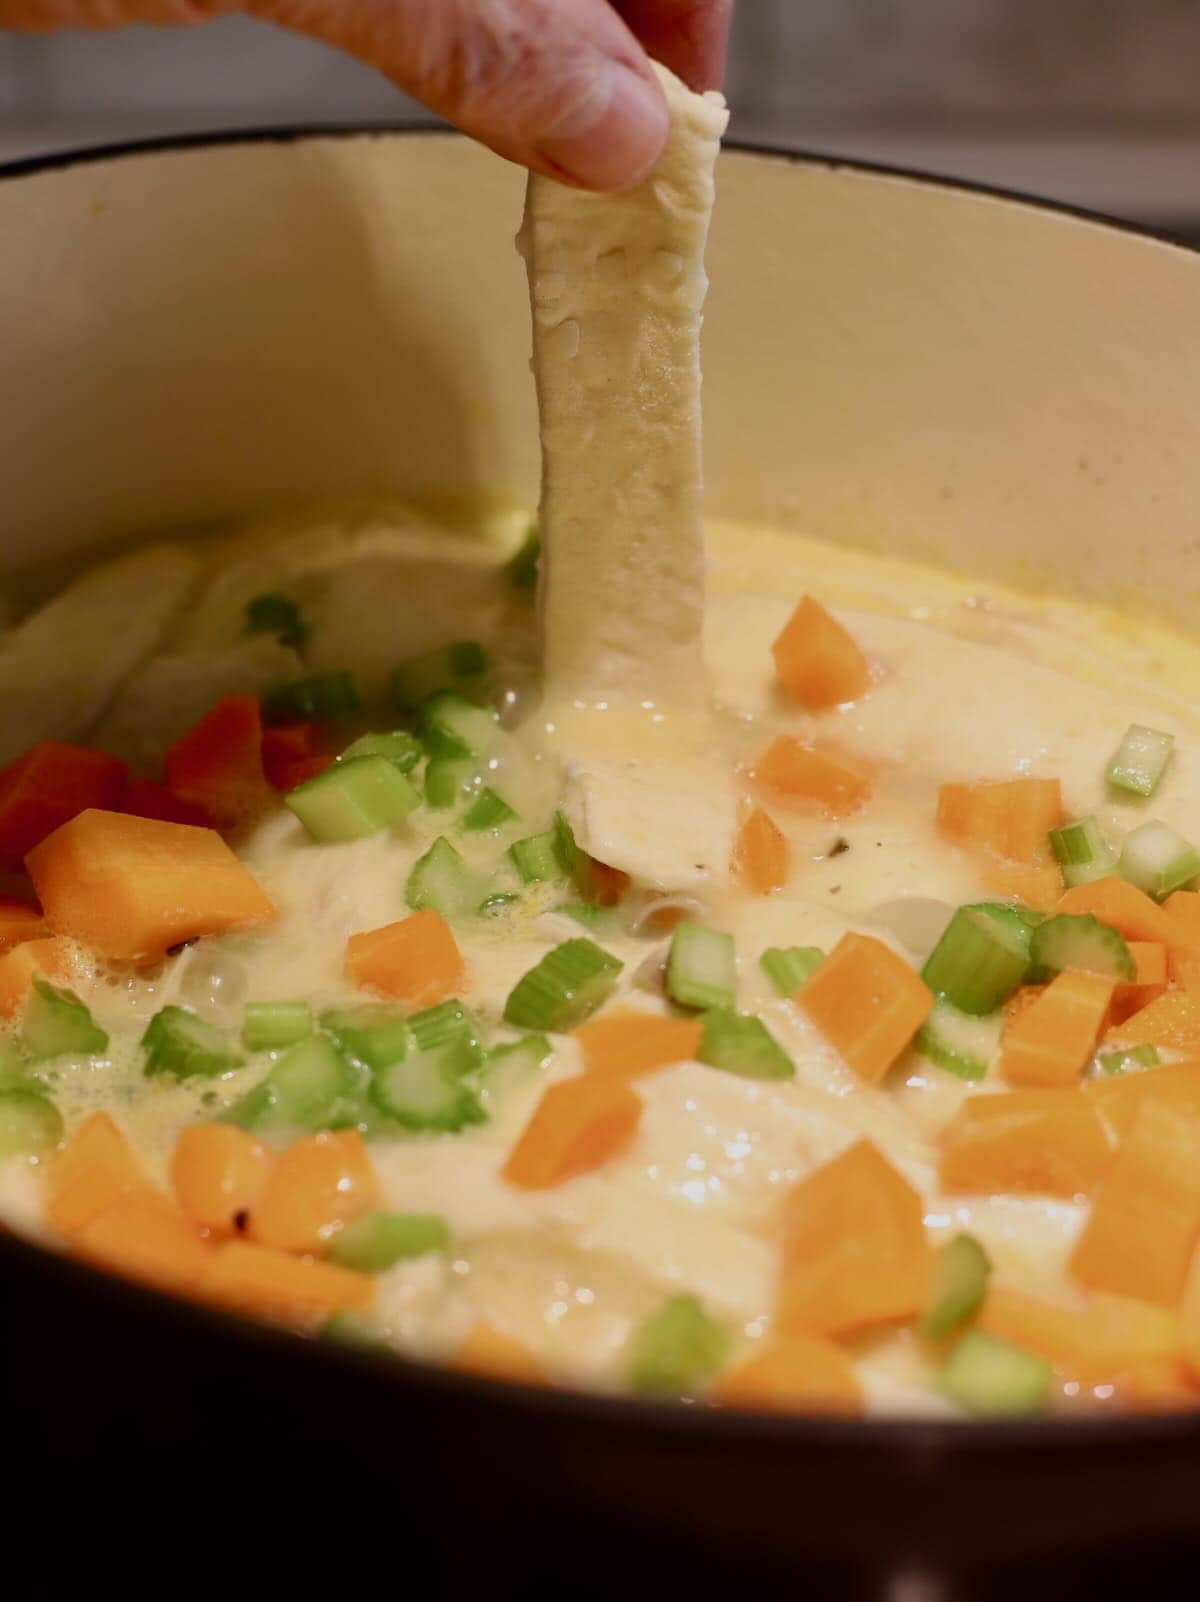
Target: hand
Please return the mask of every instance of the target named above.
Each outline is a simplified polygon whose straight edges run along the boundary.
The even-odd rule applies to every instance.
[[[382,71],[401,88],[502,155],[544,173],[601,190],[626,188],[645,176],[661,152],[667,133],[667,110],[648,64],[648,53],[665,63],[696,89],[721,83],[733,0],[0,0],[0,28],[118,27],[130,23],[193,24],[240,10],[338,46]]]

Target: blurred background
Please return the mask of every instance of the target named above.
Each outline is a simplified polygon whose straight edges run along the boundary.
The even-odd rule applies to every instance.
[[[974,179],[1106,211],[1200,240],[1200,0],[739,0],[729,86],[735,137],[829,152]],[[264,25],[236,18],[191,31],[130,30],[118,35],[0,36],[0,159],[84,144],[129,140],[175,131],[291,123],[387,122],[424,118],[419,109],[368,68]]]

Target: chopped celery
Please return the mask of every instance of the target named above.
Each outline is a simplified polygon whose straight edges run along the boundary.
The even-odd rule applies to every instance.
[[[1174,735],[1132,723],[1126,731],[1106,770],[1106,778],[1109,785],[1142,797],[1150,797],[1157,787],[1170,759],[1174,745]]]
[[[992,1012],[1023,982],[1029,970],[1032,929],[1016,910],[990,904],[961,907],[955,912],[922,969],[921,977],[929,988],[963,1012],[980,1015]],[[1012,911],[1012,918],[996,915]]]
[[[339,718],[358,710],[362,703],[352,674],[345,671],[328,673],[289,683],[269,687],[261,697],[263,719],[268,722]]]
[[[1200,876],[1200,854],[1193,845],[1170,826],[1160,821],[1149,821],[1132,830],[1124,839],[1117,871],[1126,880],[1157,899],[1161,899]]]
[[[727,1334],[713,1321],[695,1295],[675,1295],[635,1330],[629,1343],[629,1379],[634,1390],[647,1396],[695,1396],[717,1374],[727,1357],[730,1343]]]
[[[288,596],[277,593],[264,593],[252,597],[246,604],[244,610],[246,633],[274,633],[283,644],[297,648],[302,647],[307,637],[308,631],[297,603]]]
[[[564,902],[557,906],[554,910],[578,923],[589,930],[595,930],[602,925],[606,909],[587,903]]]
[[[623,964],[589,939],[576,938],[556,946],[519,980],[508,997],[504,1012],[504,1020],[515,1027],[562,1032],[575,1028],[599,1008],[612,992]]]
[[[215,1076],[239,1065],[241,1058],[220,1030],[186,1009],[175,1005],[167,1005],[153,1016],[141,1038],[145,1076],[150,1077],[159,1073],[169,1073],[181,1078],[196,1076]]]
[[[935,1003],[913,1042],[914,1048],[941,1069],[967,1081],[983,1080],[999,1048],[1003,1019],[1000,1011],[980,1016],[963,1012],[941,996]]]
[[[477,1022],[457,998],[451,998],[430,1008],[412,1015],[407,1020],[415,1048],[418,1052],[454,1048],[454,1063],[460,1072],[470,1072],[484,1061],[484,1053],[480,1040],[480,1030]]]
[[[686,921],[677,924],[673,932],[666,969],[666,988],[668,996],[678,1004],[696,1008],[729,1008],[734,1005],[736,993],[736,963],[733,937],[727,933]]]
[[[496,830],[516,819],[518,815],[498,793],[488,786],[483,786],[463,816],[462,824],[465,831],[474,832]]]
[[[714,1008],[704,1015],[701,1041],[696,1058],[707,1065],[753,1079],[784,1079],[794,1076],[794,1064],[757,1017],[739,1014],[731,1009]]]
[[[395,1008],[382,1004],[365,1004],[357,1007],[328,1010],[321,1015],[320,1025],[333,1039],[342,1052],[374,1072],[404,1058],[414,1046],[408,1019]]]
[[[495,747],[501,734],[495,712],[448,692],[436,692],[423,703],[420,714],[420,731],[425,745],[431,756],[460,759],[484,757]]]
[[[314,1031],[310,1005],[301,1001],[247,1003],[243,1012],[242,1044],[251,1051],[282,1049],[308,1037]]]
[[[921,1332],[932,1339],[941,1339],[974,1315],[983,1302],[992,1265],[985,1249],[975,1237],[963,1232],[938,1248],[933,1257],[933,1270],[920,1320]]]
[[[1123,936],[1091,915],[1058,914],[1049,918],[1034,931],[1030,951],[1034,968],[1055,973],[1068,969],[1078,969],[1120,981],[1133,981],[1136,971],[1135,963]]]
[[[530,526],[523,544],[507,565],[507,571],[511,584],[520,589],[531,589],[536,587],[538,578],[541,543],[539,527],[535,520]]]
[[[369,1350],[377,1349],[386,1350],[390,1349],[380,1332],[361,1314],[349,1308],[343,1308],[328,1318],[321,1326],[319,1332],[320,1338],[337,1344]]]
[[[759,958],[760,966],[778,992],[785,997],[793,997],[824,959],[826,954],[818,947],[805,948],[793,946],[786,948],[767,948]]]
[[[22,1156],[40,1156],[51,1150],[63,1137],[63,1122],[56,1106],[47,1096],[32,1088],[8,1088],[0,1091],[0,1159]]]
[[[314,1131],[335,1126],[344,1120],[347,1107],[360,1091],[357,1075],[327,1037],[315,1035],[290,1048],[261,1083],[225,1113],[225,1120],[249,1129],[290,1129]]]
[[[432,809],[445,809],[456,805],[464,799],[477,793],[480,781],[480,764],[473,759],[439,757],[430,760],[425,770],[424,789],[426,804]]]
[[[528,884],[551,881],[562,877],[564,871],[556,846],[554,833],[549,831],[513,842],[507,854],[523,884]]]
[[[405,895],[408,906],[414,910],[431,907],[449,920],[476,909],[479,899],[479,885],[454,846],[443,836],[439,836],[424,855],[415,863],[406,881]]]
[[[968,1413],[989,1416],[1017,1416],[1039,1412],[1049,1397],[1054,1377],[1053,1368],[1048,1362],[1010,1344],[978,1331],[968,1331],[957,1344],[938,1376],[937,1384],[943,1395]]]
[[[479,642],[468,641],[449,645],[405,660],[394,669],[392,677],[393,698],[397,709],[403,713],[416,713],[428,697],[440,692],[456,692],[460,695],[469,696],[484,689],[490,664],[487,653]]]
[[[1108,1074],[1121,1073],[1137,1069],[1157,1066],[1160,1061],[1159,1051],[1152,1045],[1144,1044],[1099,1054],[1097,1062],[1101,1072]]]
[[[501,1043],[487,1051],[483,1071],[484,1081],[490,1086],[499,1074],[507,1079],[542,1069],[553,1053],[553,1048],[545,1035],[540,1033],[529,1033],[514,1041]]]
[[[366,1273],[381,1273],[403,1260],[447,1249],[450,1243],[450,1231],[445,1219],[436,1214],[390,1213],[377,1212],[364,1215],[348,1223],[332,1239],[324,1253],[325,1259],[340,1266]]]
[[[352,760],[361,756],[384,756],[405,774],[410,773],[423,756],[423,746],[415,735],[403,730],[386,732],[373,732],[362,735],[345,748],[338,761]]]
[[[1101,833],[1097,819],[1090,815],[1050,831],[1049,840],[1054,857],[1060,867],[1064,883],[1069,889],[1115,872],[1116,853]]]
[[[386,756],[359,756],[337,762],[284,795],[284,804],[297,816],[313,840],[323,843],[339,843],[367,837],[398,824],[420,805],[421,794],[411,782]]]
[[[577,844],[571,825],[563,812],[559,810],[555,814],[552,833],[554,850],[558,860],[561,873],[570,878],[580,896],[585,900],[590,900],[591,883],[590,874],[591,859]]]
[[[486,1121],[486,1116],[473,1089],[463,1080],[456,1056],[457,1048],[452,1046],[413,1054],[379,1071],[373,1076],[369,1094],[376,1105],[387,1115],[406,1128],[414,1130],[454,1132],[469,1124]]]
[[[69,1053],[98,1054],[106,1049],[109,1042],[107,1033],[95,1023],[87,1007],[70,990],[57,988],[40,977],[34,977],[22,1024],[22,1044],[29,1055],[37,1060]]]

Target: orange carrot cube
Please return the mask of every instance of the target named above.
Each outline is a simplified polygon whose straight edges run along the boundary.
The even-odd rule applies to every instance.
[[[1048,831],[1060,825],[1063,817],[1060,784],[1057,779],[1024,778],[1000,781],[943,784],[939,790],[936,820],[941,834],[955,842],[990,852],[995,858],[1032,865],[1046,852]]]
[[[318,1253],[348,1222],[380,1206],[379,1184],[358,1130],[325,1131],[295,1141],[271,1167],[256,1206],[249,1215],[249,1234],[259,1244],[281,1251]]]
[[[766,895],[783,887],[788,878],[789,852],[787,838],[766,812],[756,806],[740,826],[734,845],[732,869],[735,880],[752,895]]]
[[[863,1396],[853,1362],[844,1350],[830,1341],[793,1334],[768,1339],[759,1350],[724,1372],[709,1398],[722,1406],[757,1411],[814,1414],[860,1415],[864,1409]]]
[[[50,1166],[45,1210],[50,1223],[64,1234],[73,1235],[127,1193],[151,1189],[148,1178],[127,1140],[107,1113],[94,1113],[74,1130]]]
[[[934,996],[909,964],[878,939],[849,932],[809,977],[795,1000],[823,1036],[867,1083],[879,1084],[901,1053],[905,1050],[932,1007]]]
[[[1150,1099],[1143,1102],[1110,1170],[1097,1189],[1088,1221],[1071,1256],[1073,1277],[1088,1287],[1173,1307],[1179,1301],[1200,1228],[1200,1124],[1165,1103]]]
[[[772,652],[779,681],[793,698],[810,709],[817,710],[857,699],[870,688],[870,674],[866,658],[852,637],[818,601],[807,595],[801,599],[787,623],[772,645]]]
[[[460,1371],[492,1379],[535,1385],[547,1384],[546,1375],[540,1364],[523,1344],[483,1320],[478,1320],[455,1352],[452,1366]]]
[[[923,1303],[930,1262],[921,1198],[872,1143],[863,1139],[795,1185],[784,1202],[782,1266],[775,1308],[776,1324],[785,1331],[838,1337],[877,1324],[914,1316]]]
[[[587,1073],[547,1088],[502,1170],[505,1180],[518,1188],[536,1190],[552,1188],[576,1176],[599,1168],[628,1147],[636,1132],[644,1104],[622,1076],[600,1073]]]
[[[1116,1144],[1096,1106],[1078,1091],[1073,1090],[1026,1090],[970,1096],[941,1133],[939,1179],[944,1190],[965,1194],[1039,1194],[1069,1197],[1089,1193],[1113,1164]]]
[[[220,835],[213,830],[99,810],[87,810],[59,828],[30,853],[26,862],[50,927],[112,959],[137,961],[159,959],[170,946],[207,934],[258,924],[275,917],[275,908]]]
[[[1084,1341],[1084,1311],[990,1283],[983,1304],[974,1322],[974,1328],[1035,1354],[1054,1364],[1071,1368],[1077,1363]]]
[[[202,808],[206,815],[221,827],[232,827],[268,808],[275,798],[264,771],[262,748],[263,738],[259,698],[252,694],[231,694],[222,698],[203,718],[176,741],[165,754],[164,767],[167,790],[182,801]]]
[[[183,1211],[198,1225],[219,1234],[233,1234],[245,1227],[259,1203],[275,1165],[275,1155],[247,1132],[229,1124],[211,1123],[186,1126],[178,1137],[170,1165],[171,1183]]]
[[[1185,1117],[1200,1119],[1200,1061],[1187,1061],[1156,1067],[1147,1070],[1108,1075],[1086,1082],[1082,1087],[1083,1093],[1098,1110],[1118,1141],[1127,1136],[1144,1100],[1155,1100],[1171,1107]]]
[[[699,1048],[704,1026],[699,1019],[664,1017],[649,1013],[624,1010],[596,1018],[574,1031],[574,1037],[581,1049],[585,1066],[591,1072],[602,1072],[632,1079],[677,1063],[694,1059]]]
[[[172,1198],[148,1187],[123,1192],[104,1210],[94,1215],[74,1233],[72,1252],[95,1266],[165,1291],[184,1293],[194,1290],[207,1270],[210,1251],[197,1228]]]
[[[39,909],[15,898],[1,897],[0,902],[0,955],[19,944],[43,938],[49,933],[43,915]]]
[[[26,941],[13,947],[0,957],[0,1017],[12,1017],[20,1010],[28,996],[34,977],[60,978],[69,970],[70,944],[59,937],[46,937]]]
[[[437,1003],[461,987],[465,966],[453,935],[444,918],[432,908],[425,908],[402,920],[377,929],[352,935],[347,942],[345,957],[346,972],[354,985],[422,1007]]]
[[[227,1309],[307,1326],[345,1310],[364,1311],[370,1304],[376,1291],[372,1277],[333,1264],[290,1255],[249,1241],[231,1240],[212,1249],[205,1273],[194,1294]]]
[[[857,758],[823,743],[807,744],[789,736],[779,736],[755,765],[755,776],[758,782],[779,796],[818,804],[828,816],[841,816],[856,809],[869,793],[871,770]]]
[[[1145,893],[1118,876],[1108,876],[1067,890],[1059,900],[1055,910],[1060,913],[1091,914],[1129,940],[1164,944],[1168,946],[1180,943],[1180,925]]]
[[[1110,1032],[1109,1039],[1116,1048],[1145,1044],[1200,1056],[1200,992],[1188,990],[1166,992],[1135,1013]]]
[[[1090,1060],[1107,1019],[1115,988],[1114,981],[1084,971],[1068,970],[1057,974],[1033,1003],[1006,1024],[1001,1043],[1000,1070],[1009,1083],[1026,1088],[1055,1088],[1077,1083]]]
[[[1167,897],[1161,905],[1162,912],[1177,925],[1179,932],[1178,938],[1190,945],[1200,946],[1200,891],[1177,890]]]

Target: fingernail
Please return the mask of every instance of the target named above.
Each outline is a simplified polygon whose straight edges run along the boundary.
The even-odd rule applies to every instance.
[[[545,160],[574,182],[600,190],[617,190],[630,187],[646,177],[662,152],[670,126],[665,101],[657,86],[618,62],[609,60],[591,81],[587,94],[538,140],[538,150]]]

